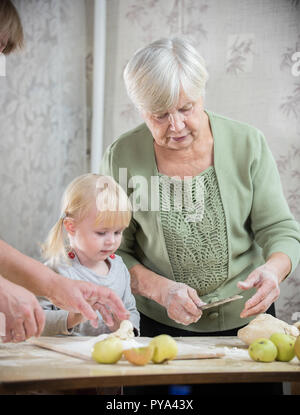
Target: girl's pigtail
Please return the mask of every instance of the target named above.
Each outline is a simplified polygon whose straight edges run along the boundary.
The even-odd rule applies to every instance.
[[[52,228],[49,233],[47,238],[45,242],[42,246],[42,253],[43,257],[53,265],[66,256],[65,247],[65,241],[63,228],[64,228],[63,224],[65,216],[62,216]]]

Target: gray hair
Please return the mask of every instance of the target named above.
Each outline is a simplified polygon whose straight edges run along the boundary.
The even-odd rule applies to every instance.
[[[157,113],[165,111],[177,105],[181,88],[190,99],[196,100],[205,94],[205,86],[208,76],[203,59],[191,43],[183,38],[176,37],[174,38],[163,38],[156,41],[141,49],[137,50],[126,66],[124,72],[124,79],[128,95],[136,107],[140,110],[145,110],[153,113]]]

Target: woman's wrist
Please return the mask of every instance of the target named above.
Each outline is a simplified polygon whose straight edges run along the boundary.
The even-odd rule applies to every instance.
[[[133,293],[143,296],[163,305],[163,294],[164,290],[163,287],[171,281],[164,277],[157,274],[140,264],[138,264],[129,269],[131,277],[131,288]]]
[[[281,252],[272,253],[265,263],[271,271],[275,274],[278,279],[278,282],[281,283],[287,276],[290,272],[292,268],[292,264],[290,258],[285,254]]]

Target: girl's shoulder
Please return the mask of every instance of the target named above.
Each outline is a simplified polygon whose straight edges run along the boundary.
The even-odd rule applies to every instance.
[[[116,254],[114,254],[109,257],[109,258],[112,265],[113,265],[116,264],[114,265],[124,266],[126,267],[121,256]]]
[[[121,270],[125,271],[126,275],[129,272],[121,256],[116,254],[114,254],[114,255],[110,257],[110,261],[112,265],[112,267],[118,271],[119,273]]]
[[[72,264],[62,261],[59,262],[55,261],[49,260],[45,262],[44,263],[44,264],[55,272],[59,274],[61,274],[65,276],[68,276],[69,273],[72,268]]]

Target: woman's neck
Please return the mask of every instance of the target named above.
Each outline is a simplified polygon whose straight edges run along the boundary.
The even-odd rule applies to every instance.
[[[196,140],[187,148],[180,150],[176,150],[160,147],[158,147],[154,142],[154,148],[158,172],[171,176],[176,175],[181,177],[188,176],[195,176],[214,164],[214,156],[213,145],[214,147],[213,137],[210,135],[205,138]]]

